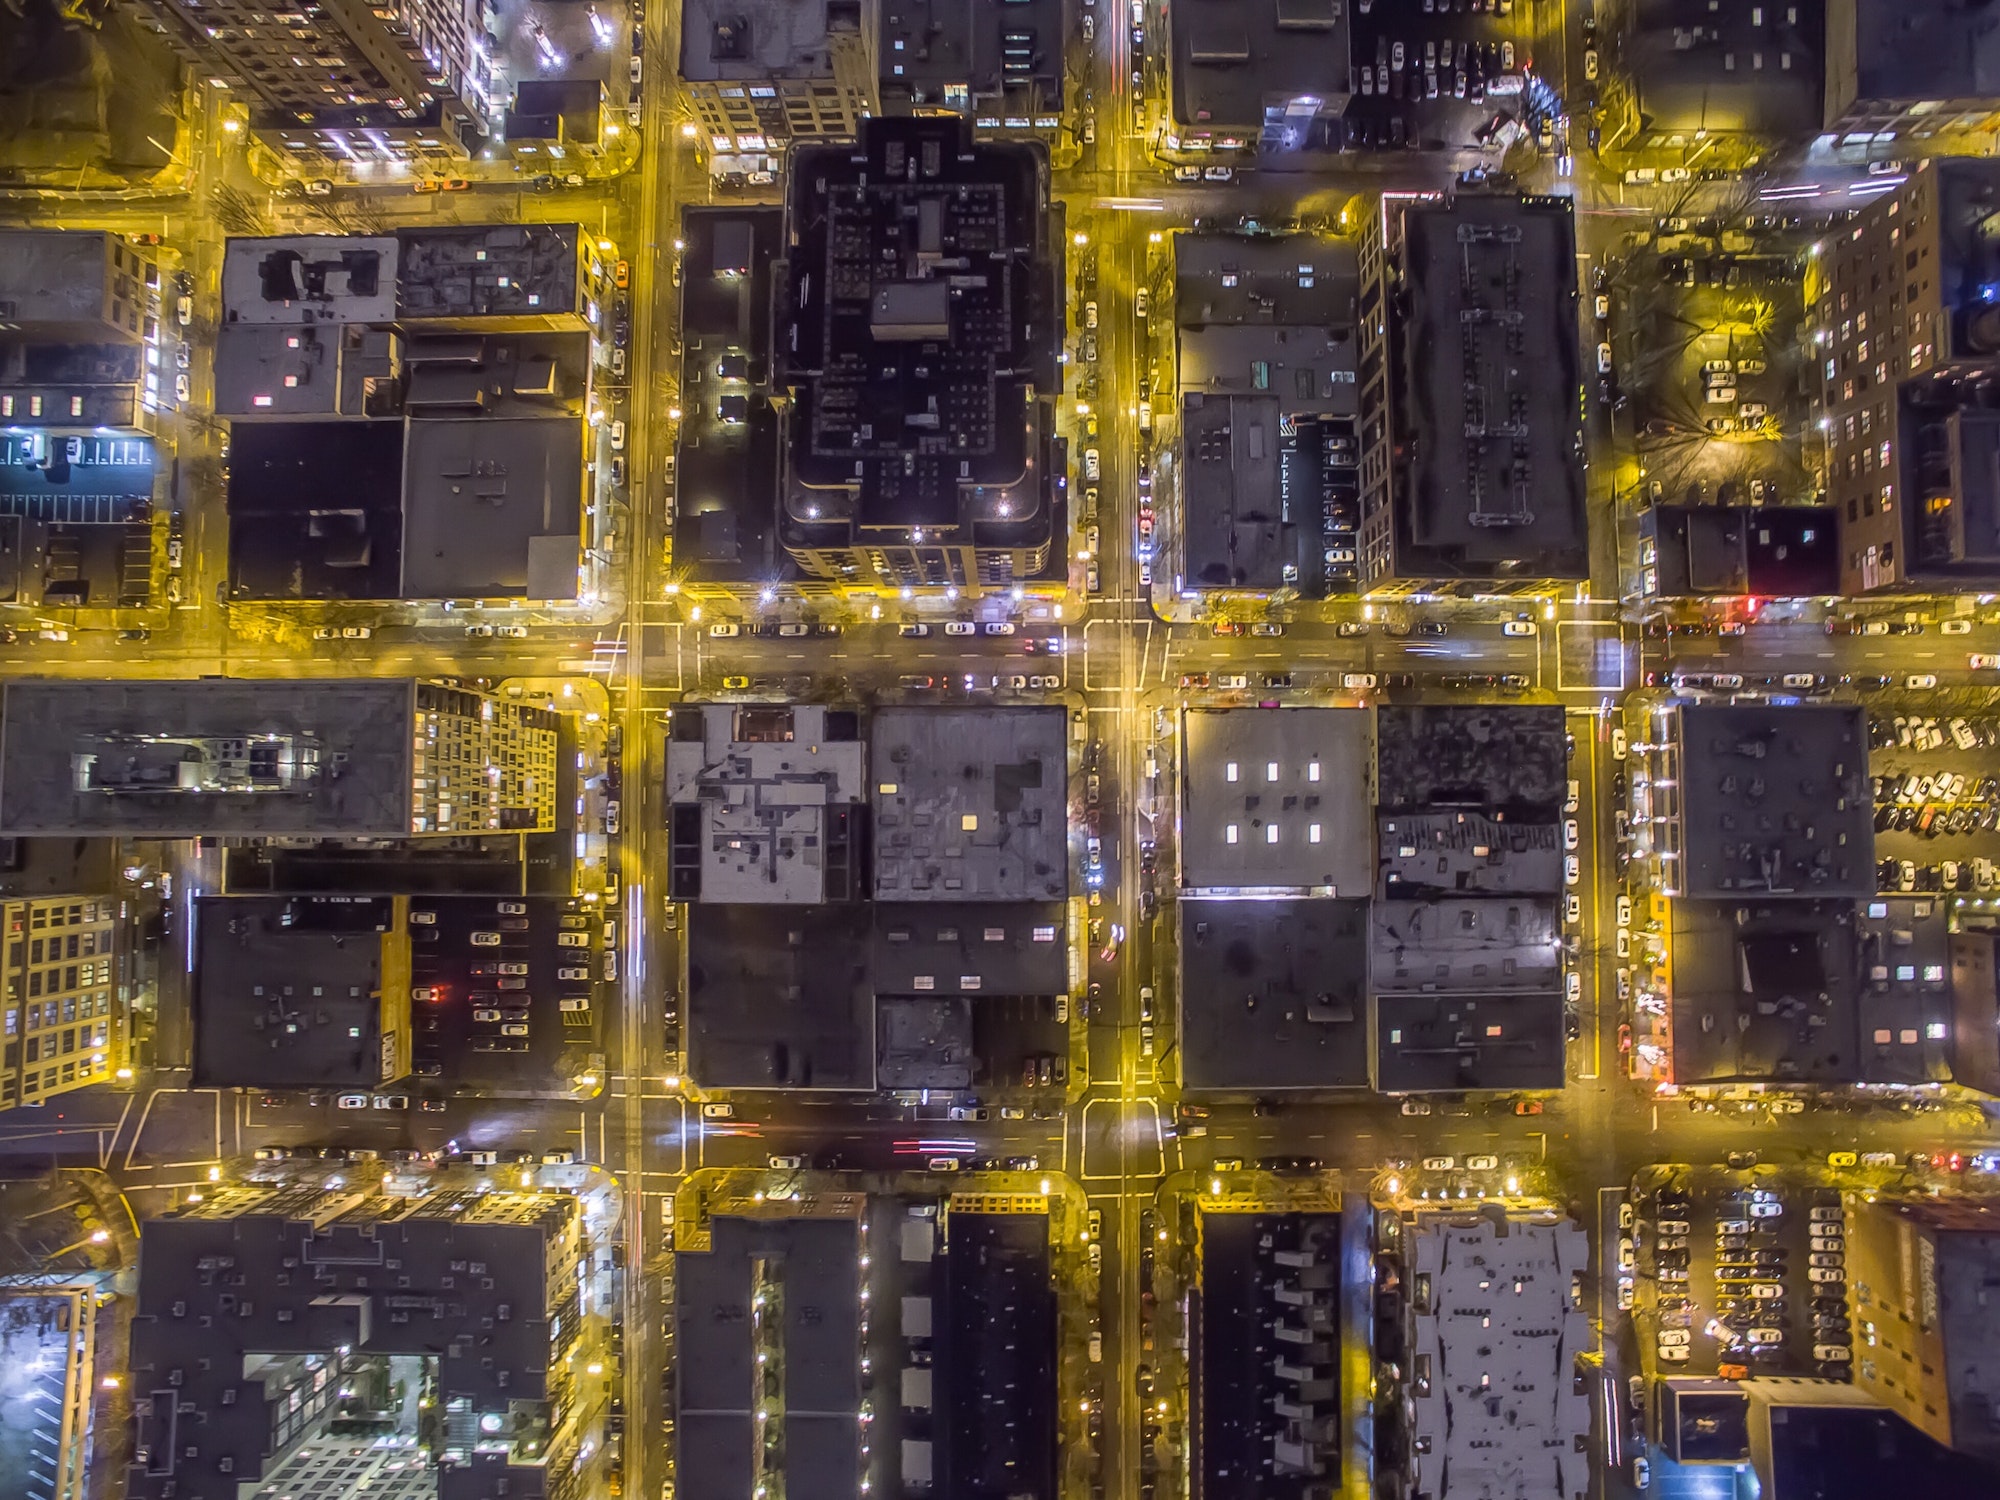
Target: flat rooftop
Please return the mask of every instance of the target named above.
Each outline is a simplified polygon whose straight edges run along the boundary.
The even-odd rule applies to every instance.
[[[875,896],[879,902],[963,902],[1061,901],[1069,891],[1067,750],[1069,717],[1062,707],[891,708],[876,712],[869,733],[874,816]]]
[[[675,898],[715,903],[808,904],[854,896],[862,841],[856,821],[863,801],[865,753],[855,712],[808,704],[689,704],[674,709],[666,758],[666,797],[671,821],[670,874]]]
[[[1705,0],[1637,0],[1623,45],[1636,99],[1653,135],[1736,132],[1786,139],[1809,139],[1822,128],[1822,97],[1827,83],[1825,0],[1803,4],[1733,5],[1712,8]]]
[[[753,1214],[730,1209],[710,1217],[706,1250],[676,1249],[672,1294],[677,1335],[677,1468],[682,1488],[690,1495],[747,1497],[754,1491],[757,1419],[770,1383],[783,1395],[785,1440],[780,1454],[792,1493],[836,1498],[859,1494],[862,1318],[859,1264],[864,1242],[859,1198],[839,1194],[829,1199],[802,1199]],[[760,1279],[775,1283],[782,1316],[776,1327],[764,1328],[753,1312]]]
[[[954,116],[870,118],[858,143],[795,145],[790,166],[788,297],[776,311],[778,381],[795,396],[784,424],[792,474],[787,506],[792,523],[896,528],[959,526],[962,518],[1016,525],[1041,510],[1049,476],[1040,473],[1038,391],[1054,392],[1060,331],[1053,279],[1061,256],[1047,238],[1046,156],[1039,144],[974,142],[969,121]]]
[[[230,585],[234,597],[249,599],[392,599],[401,588],[402,514],[400,490],[404,451],[404,423],[393,420],[244,422],[233,425],[227,494]]]
[[[1192,1090],[1366,1089],[1370,1081],[1367,986],[1369,923],[1365,900],[1187,900],[1178,903],[1182,1085]]]
[[[699,904],[690,911],[687,927],[687,1037],[689,1073],[704,1088],[865,1090],[874,1088],[875,1012],[868,970],[870,937],[857,907],[832,905],[804,907]]]
[[[103,231],[12,228],[0,231],[0,302],[9,305],[7,322],[29,337],[59,337],[67,333],[80,337],[101,338],[113,335],[108,319],[112,274],[108,244],[117,240],[121,254],[127,253],[120,237]],[[131,332],[136,333],[141,307],[131,307]]]
[[[1798,598],[1834,594],[1839,591],[1840,554],[1837,514],[1831,506],[1701,506],[1656,503],[1647,512],[1641,524],[1655,551],[1651,562],[1656,596],[1709,598],[1752,595],[1770,598]]]
[[[1372,887],[1373,871],[1368,849],[1371,724],[1367,710],[1336,708],[1192,709],[1182,714],[1182,881],[1185,889],[1214,892],[1257,891],[1358,895]]]
[[[1409,454],[1393,516],[1401,576],[1485,579],[1581,579],[1587,572],[1574,219],[1567,199],[1464,194],[1448,202],[1409,202],[1398,210],[1404,306],[1396,378]]]
[[[1424,812],[1451,809],[1477,809],[1519,821],[1547,821],[1558,817],[1567,796],[1568,763],[1567,730],[1563,708],[1556,705],[1384,705],[1376,709],[1376,803],[1383,812]]]
[[[224,326],[238,324],[387,323],[395,318],[400,249],[394,235],[299,235],[263,237],[229,237],[225,242],[221,288]]]
[[[1049,996],[1067,994],[1069,987],[1066,907],[1059,901],[1003,904],[926,902],[874,904],[870,980],[877,995],[914,996]]]
[[[1171,25],[1170,97],[1173,121],[1183,130],[1237,132],[1254,142],[1264,130],[1269,106],[1280,105],[1309,119],[1323,110],[1335,112],[1353,91],[1349,32],[1344,7],[1335,0],[1287,0],[1271,6],[1250,0],[1207,0],[1174,13]]]
[[[410,420],[404,452],[404,520],[401,598],[516,598],[557,602],[578,597],[582,538],[585,423],[573,416],[528,417]]]
[[[396,313],[399,319],[558,318],[583,313],[585,289],[581,284],[579,254],[582,232],[577,225],[536,223],[503,225],[430,225],[397,231]]]
[[[1043,1213],[977,1213],[955,1208],[946,1221],[941,1318],[934,1320],[942,1425],[938,1447],[941,1494],[971,1497],[1053,1496],[1058,1492],[1058,1367],[1057,1295],[1053,1278],[1050,1217]]]
[[[1414,1318],[1413,1360],[1430,1366],[1430,1386],[1414,1396],[1412,1489],[1438,1496],[1573,1496],[1591,1488],[1590,1401],[1574,1378],[1576,1357],[1596,1347],[1586,1303],[1573,1294],[1572,1278],[1591,1271],[1589,1236],[1579,1224],[1553,1213],[1507,1214],[1496,1205],[1476,1212],[1427,1211],[1417,1215],[1405,1234],[1408,1271],[1430,1289]]]
[[[851,0],[820,0],[816,3],[793,3],[789,0],[694,0],[684,8],[681,23],[681,76],[691,82],[761,82],[773,78],[834,80],[832,49],[836,38],[845,36],[857,51],[861,46],[861,8]]]
[[[283,897],[203,897],[195,902],[195,968],[191,979],[195,1085],[208,1088],[370,1088],[383,1081],[386,948],[393,923],[392,904],[387,898],[321,903]],[[341,920],[287,923],[305,903]],[[394,967],[408,985],[407,945]]]
[[[1821,897],[1873,895],[1876,879],[1865,709],[1854,705],[1686,704],[1674,709],[1671,732],[1679,750],[1680,889],[1684,894],[1725,899],[1781,895]]]
[[[206,835],[408,837],[412,833],[411,727],[416,685],[411,679],[317,679],[305,681],[206,678],[197,680],[12,681],[0,699],[0,834],[129,834],[156,838]]]
[[[1064,100],[1064,8],[1060,0],[1011,0],[1004,6],[983,5],[976,0],[888,0],[881,8],[877,53],[883,97],[890,101],[906,90],[912,104],[938,105],[949,102],[948,90],[962,85],[980,116],[1025,122],[1061,113]]]

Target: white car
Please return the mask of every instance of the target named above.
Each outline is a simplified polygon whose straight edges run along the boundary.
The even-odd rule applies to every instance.
[[[470,941],[473,946],[482,947],[497,947],[501,945],[501,935],[496,931],[475,931],[470,936]]]
[[[1489,1171],[1498,1168],[1498,1156],[1489,1155],[1470,1155],[1465,1160],[1465,1167],[1472,1171]]]
[[[611,424],[610,433],[611,445],[614,451],[620,451],[625,447],[626,425],[623,419],[618,419]]]
[[[1938,685],[1938,679],[1935,673],[1916,673],[1907,675],[1905,682],[1905,687],[1910,690],[1920,690],[1935,689]]]
[[[1093,447],[1085,449],[1083,457],[1085,478],[1088,482],[1095,483],[1099,481],[1101,476],[1101,463],[1099,450]]]
[[[1775,1300],[1783,1297],[1783,1287],[1779,1283],[1767,1281],[1749,1283],[1749,1293],[1752,1298],[1758,1300]]]
[[[700,1111],[704,1119],[725,1119],[732,1118],[734,1114],[733,1105],[728,1103],[704,1103]]]
[[[1400,1109],[1403,1116],[1410,1117],[1421,1117],[1431,1115],[1433,1111],[1431,1103],[1412,1099],[1404,1099],[1401,1104]]]
[[[1972,626],[1970,621],[1962,619],[1951,619],[1939,623],[1940,633],[1948,635],[1963,635],[1971,633]]]
[[[1538,627],[1534,622],[1521,620],[1512,620],[1504,623],[1503,628],[1503,635],[1513,637],[1531,637],[1538,634]]]
[[[1691,1332],[1686,1329],[1665,1328],[1659,1331],[1658,1342],[1661,1348],[1686,1346],[1691,1344]]]
[[[1564,826],[1564,846],[1567,851],[1575,851],[1579,846],[1579,821],[1573,818],[1565,821]]]
[[[336,1103],[339,1110],[364,1110],[370,1108],[370,1100],[368,1095],[364,1093],[349,1093],[338,1096]]]
[[[947,636],[970,636],[976,634],[978,627],[971,621],[951,621],[945,623],[944,632]]]
[[[1456,1166],[1456,1158],[1451,1156],[1437,1156],[1423,1159],[1422,1164],[1423,1169],[1429,1171],[1450,1171]]]
[[[1688,1347],[1675,1346],[1657,1349],[1658,1359],[1668,1363],[1680,1363],[1689,1361],[1691,1351]],[[1635,1459],[1635,1474],[1645,1462],[1644,1458]]]
[[[1372,689],[1377,686],[1377,675],[1372,673],[1345,673],[1342,680],[1344,689],[1361,690]]]
[[[1781,1216],[1783,1209],[1782,1203],[1774,1201],[1759,1201],[1749,1204],[1749,1211],[1752,1218],[1769,1218]]]
[[[774,1155],[768,1158],[769,1169],[776,1171],[795,1171],[802,1170],[804,1166],[804,1158],[797,1155]]]
[[[731,622],[722,622],[711,625],[708,633],[711,638],[719,639],[736,638],[740,633],[740,626]]]
[[[985,634],[989,636],[1010,636],[1016,633],[1016,627],[1014,623],[1005,621],[989,621],[984,624],[983,629]]]

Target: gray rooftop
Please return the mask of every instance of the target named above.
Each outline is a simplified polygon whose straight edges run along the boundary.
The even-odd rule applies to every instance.
[[[950,103],[946,91],[955,85],[966,87],[972,106],[981,117],[1030,118],[1058,112],[1063,105],[1065,16],[1062,0],[1010,0],[998,6],[976,0],[883,0],[877,48],[884,104],[906,89],[912,102],[933,105]]]
[[[137,330],[107,325],[113,276],[109,258],[111,241],[126,251],[121,237],[101,231],[32,229],[0,229],[0,333],[25,332],[28,336],[73,337],[81,339],[128,338]]]
[[[1715,6],[1704,0],[1636,0],[1630,32],[1623,38],[1624,62],[1634,83],[1635,100],[1654,136],[1742,131],[1786,139],[1810,139],[1822,126],[1822,96],[1830,74],[1824,52],[1828,0],[1756,4],[1754,0]]]
[[[1876,884],[1865,710],[1853,705],[1698,704],[1677,707],[1672,725],[1679,752],[1680,889],[1684,894],[1728,899],[1790,894],[1817,897],[1870,895]]]
[[[1414,898],[1452,893],[1497,895],[1558,894],[1564,889],[1564,838],[1561,824],[1554,820],[1504,821],[1475,810],[1416,814],[1381,814],[1377,824],[1379,893],[1386,897]]]
[[[1370,969],[1377,994],[1512,993],[1560,990],[1563,966],[1561,905],[1555,897],[1476,896],[1417,901],[1379,900],[1372,907],[1374,935]]]
[[[393,381],[401,369],[402,338],[394,330],[331,324],[322,326],[248,322],[224,325],[217,333],[214,367],[216,414],[236,420],[293,417],[361,417],[386,414],[387,396],[401,396]]]
[[[399,249],[394,236],[304,235],[226,239],[222,275],[223,320],[225,324],[387,323],[395,318]]]
[[[998,708],[885,708],[876,714],[870,731],[874,813],[875,895],[878,901],[917,902],[1058,901],[1068,894],[1067,713],[1059,707]]]
[[[1357,895],[1371,889],[1373,872],[1369,830],[1370,717],[1363,709],[1194,709],[1183,714],[1182,886],[1193,891],[1261,891]]]
[[[1340,0],[1202,0],[1172,12],[1171,104],[1173,122],[1183,130],[1235,131],[1254,141],[1264,129],[1267,107],[1277,107],[1308,122],[1317,114],[1339,112],[1351,90],[1350,32]]]
[[[1010,903],[876,903],[870,977],[876,994],[918,996],[1045,996],[1066,994],[1069,988],[1066,910],[1060,901]]]
[[[830,39],[837,31],[852,34],[859,42],[859,7],[841,0],[700,0],[693,0],[683,11],[681,22],[681,75],[691,82],[741,81],[756,82],[772,79],[834,79]]]
[[[408,837],[412,832],[411,727],[416,683],[408,679],[317,679],[305,681],[206,678],[197,680],[16,681],[6,684],[0,712],[0,833],[125,833],[151,837],[190,837],[198,835]]]
[[[1394,516],[1401,576],[1581,578],[1587,573],[1574,222],[1568,199],[1466,194],[1448,202],[1415,202],[1400,207],[1403,317],[1396,378],[1409,457]]]
[[[677,1338],[677,1471],[686,1494],[745,1500],[753,1493],[758,1416],[768,1381],[782,1395],[783,1437],[780,1458],[788,1494],[831,1500],[858,1495],[862,1341],[859,1262],[863,1244],[857,1199],[839,1197],[769,1206],[755,1217],[724,1210],[709,1220],[709,1249],[676,1252],[673,1291]],[[752,1305],[758,1276],[777,1282],[782,1316],[778,1326],[762,1333]]]
[[[1428,1390],[1414,1395],[1412,1490],[1445,1500],[1500,1500],[1504,1497],[1570,1497],[1591,1490],[1591,1401],[1575,1380],[1575,1360],[1595,1346],[1589,1313],[1572,1291],[1572,1278],[1590,1270],[1589,1236],[1577,1223],[1551,1213],[1508,1215],[1495,1206],[1475,1212],[1421,1213],[1406,1236],[1410,1274],[1429,1281],[1429,1298],[1417,1311],[1410,1353],[1432,1371]]]
[[[699,847],[689,851],[691,869],[684,875],[678,845],[674,856],[677,892],[698,868],[698,900],[714,903],[816,903],[844,895],[845,866],[828,867],[830,825],[864,800],[864,745],[857,739],[854,713],[813,706],[706,704],[677,708],[667,749],[666,800],[672,807],[689,807],[699,822]]]
[[[435,225],[398,231],[396,313],[401,319],[465,318],[544,319],[583,314],[585,295],[579,264],[580,227],[573,225],[539,223],[504,225]]]
[[[391,914],[387,899],[340,903],[343,930],[284,923],[292,899],[274,897],[203,897],[195,903],[196,961],[190,984],[194,1017],[194,1081],[199,1088],[367,1088],[384,1081],[384,931]]]
[[[1365,900],[1184,900],[1179,903],[1181,1073],[1185,1087],[1198,1090],[1248,1090],[1366,1088],[1370,1082],[1366,976],[1369,927]]]
[[[523,598],[531,600],[574,600],[579,590],[585,425],[572,415],[541,418],[501,417],[409,421],[404,456],[404,516],[402,598]]]
[[[874,1088],[875,1018],[868,972],[869,936],[857,906],[701,905],[692,909],[687,937],[688,1070],[699,1085],[712,1088],[853,1090]]]

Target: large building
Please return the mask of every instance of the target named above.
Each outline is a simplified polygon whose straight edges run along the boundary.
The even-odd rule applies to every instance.
[[[1361,583],[1367,591],[1408,591],[1454,583],[1488,590],[1584,579],[1588,572],[1574,217],[1568,199],[1465,194],[1452,198],[1385,196],[1361,234]]]
[[[1710,5],[1707,0],[1625,0],[1599,10],[1600,21],[1620,18],[1624,24],[1597,44],[1606,53],[1599,86],[1608,139],[1643,149],[1692,149],[1709,140],[1721,144],[1737,136],[1748,149],[1763,141],[1801,142],[1820,131],[1825,73],[1821,44],[1827,0],[1776,0],[1772,3]]]
[[[1825,125],[1840,146],[1882,146],[1992,129],[2000,102],[2000,32],[1982,6],[1957,0],[1825,0],[1826,42]]]
[[[586,1332],[578,1264],[587,1258],[583,1210],[575,1194],[440,1177],[413,1184],[344,1186],[339,1176],[322,1181],[228,1183],[143,1224],[129,1376],[134,1428],[124,1493],[136,1500],[224,1500],[278,1475],[302,1492],[346,1478],[325,1463],[357,1401],[374,1391],[363,1447],[407,1460],[425,1455],[436,1467],[426,1478],[438,1500],[559,1500],[575,1492],[570,1469],[596,1401],[569,1357]],[[390,1493],[391,1475],[382,1472],[363,1493]],[[377,1443],[385,1420],[404,1442]]]
[[[1288,593],[1307,598],[1352,589],[1356,580],[1359,489],[1354,321],[1358,274],[1353,244],[1309,235],[1263,236],[1178,233],[1173,239],[1180,465],[1180,565],[1176,570],[1185,588]]]
[[[494,97],[492,7],[487,0],[401,0],[373,7],[293,3],[265,6],[238,0],[146,0],[143,10],[151,26],[166,36],[199,77],[220,79],[250,106],[252,129],[267,146],[295,154],[382,165],[431,154],[468,155],[495,129],[506,99]]]
[[[189,983],[194,1038],[192,1081],[197,1088],[366,1090],[406,1074],[411,1062],[411,943],[396,902],[388,897],[291,898],[267,896],[198,897],[192,908],[194,964]]]
[[[975,0],[880,0],[879,83],[883,111],[891,114],[953,111],[971,120],[983,134],[1055,129],[1061,124],[1064,99],[1066,16],[1061,0],[1011,0],[1000,7]]]
[[[17,681],[6,684],[0,728],[0,830],[7,834],[114,834],[158,838],[198,836],[400,838],[415,836],[550,832],[556,828],[557,714],[460,688],[407,679],[203,680]]]
[[[1210,0],[1202,5],[1172,9],[1169,18],[1169,117],[1163,143],[1169,152],[1200,153],[1260,149],[1294,151],[1319,143],[1310,137],[1316,122],[1339,118],[1353,94],[1349,16],[1338,0],[1291,0],[1281,5],[1258,5],[1249,0]]]
[[[128,988],[121,942],[121,903],[111,895],[79,895],[10,900],[0,906],[6,941],[5,1043],[0,1055],[0,1109],[39,1104],[71,1089],[110,1081],[122,1061]]]
[[[1791,896],[1812,898],[1861,897],[1875,892],[1873,807],[1869,781],[1866,714],[1856,706],[1827,704],[1783,705],[1681,704],[1670,711],[1651,766],[1649,804],[1665,889],[1673,894],[1727,900]]]
[[[379,235],[238,238],[227,241],[215,369],[215,411],[233,424],[228,487],[231,587],[235,597],[274,600],[406,598],[572,600],[580,593],[584,518],[593,329],[601,329],[610,272],[578,225],[443,226]]]
[[[1807,334],[1821,360],[1821,411],[1828,445],[1827,496],[1840,513],[1842,593],[1895,589],[1982,591],[2000,584],[2000,406],[1992,378],[2000,364],[2000,220],[2000,163],[1971,157],[1920,162],[1901,184],[1865,205],[1855,226],[1822,241]]]
[[[1840,586],[1838,514],[1830,507],[1815,505],[1759,506],[1687,505],[1655,502],[1640,515],[1639,594],[1643,600],[1816,597],[1837,594]]]
[[[1577,1223],[1547,1211],[1514,1211],[1491,1205],[1482,1208],[1423,1210],[1403,1227],[1409,1318],[1410,1493],[1450,1500],[1457,1496],[1535,1495],[1553,1500],[1581,1500],[1591,1492],[1591,1411],[1576,1362],[1595,1347],[1590,1317],[1578,1288],[1591,1269],[1589,1236]]]
[[[1991,1290],[2000,1275],[2000,1233],[1989,1202],[1973,1199],[1879,1199],[1847,1203],[1848,1275],[1856,1337],[1854,1379],[1857,1387],[1942,1445],[1992,1463],[2000,1460],[2000,1305]]]
[[[954,587],[968,594],[1003,588],[1066,566],[1058,541],[1066,535],[1067,459],[1053,427],[1064,312],[1060,215],[1050,204],[1047,155],[1038,143],[975,143],[971,121],[950,115],[868,120],[854,145],[795,145],[788,172],[787,258],[774,293],[774,386],[787,394],[779,422],[782,543],[809,577],[859,588]]]
[[[1373,875],[1367,840],[1373,758],[1370,713],[1355,708],[1191,709],[1182,714],[1181,885],[1192,895],[1365,896]]]

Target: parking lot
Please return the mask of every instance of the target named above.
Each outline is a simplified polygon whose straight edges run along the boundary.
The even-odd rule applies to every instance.
[[[1871,715],[1871,770],[1873,774],[1879,886],[1884,891],[1991,891],[2000,885],[2000,869],[1993,857],[2000,840],[2000,777],[1990,773],[2000,742],[2000,715],[1945,710],[1935,714]]]
[[[602,972],[597,930],[600,917],[572,899],[520,897],[417,897],[411,904],[413,1072],[419,1081],[449,1077],[462,1087],[491,1092],[567,1090],[600,1046],[594,994]]]
[[[1636,1180],[1630,1202],[1621,1210],[1619,1265],[1631,1278],[1631,1310],[1642,1354],[1652,1373],[1701,1376],[1788,1375],[1848,1379],[1850,1357],[1844,1264],[1843,1214],[1837,1190],[1784,1178],[1769,1169],[1671,1166],[1648,1169]]]

